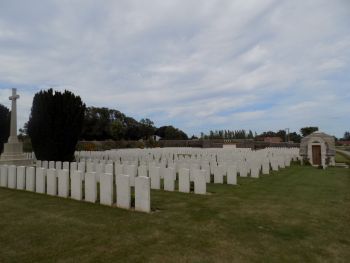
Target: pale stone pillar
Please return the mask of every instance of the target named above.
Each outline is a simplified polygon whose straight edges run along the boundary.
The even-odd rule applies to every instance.
[[[8,99],[12,101],[11,110],[11,117],[10,132],[10,136],[8,140],[8,143],[18,143],[17,132],[17,98],[18,100],[20,96],[16,94],[16,90],[14,87],[12,90],[12,96],[8,97],[10,98]]]

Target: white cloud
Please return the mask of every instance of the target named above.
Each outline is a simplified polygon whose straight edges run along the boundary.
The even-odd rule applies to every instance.
[[[136,118],[151,117],[157,125],[172,124],[192,134],[219,128],[266,130],[282,129],[288,127],[297,130],[303,125],[319,125],[327,132],[340,136],[347,129],[347,116],[350,110],[345,99],[349,99],[350,43],[349,33],[350,5],[346,0],[251,1],[199,1],[184,1],[44,1],[1,1],[0,6],[0,102],[9,105],[7,99],[10,87],[18,87],[21,94],[19,115],[22,124],[28,117],[32,98],[35,92],[42,88],[51,87],[62,90],[67,88],[80,95],[88,105],[104,106],[116,108]]]

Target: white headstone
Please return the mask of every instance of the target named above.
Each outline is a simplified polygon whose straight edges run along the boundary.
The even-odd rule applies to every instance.
[[[118,182],[117,187],[117,206],[121,208],[128,209],[130,209],[131,203],[131,197],[130,184],[130,180],[129,175],[118,175],[117,182]]]
[[[86,165],[86,172],[95,172],[96,171],[95,167],[95,163],[93,162],[87,162]]]
[[[167,191],[174,191],[175,189],[175,182],[173,174],[173,168],[166,168],[164,171],[164,190]]]
[[[251,177],[254,178],[259,178],[260,168],[258,165],[259,164],[253,164],[251,168]]]
[[[202,166],[202,169],[201,170],[205,171],[206,182],[209,183],[211,182],[210,168],[209,165],[205,165],[207,166]]]
[[[55,161],[49,161],[49,169],[55,169]]]
[[[1,166],[0,167],[0,186],[3,187],[8,187],[8,167],[7,165],[3,165]]]
[[[47,194],[50,195],[56,196],[57,194],[57,173],[56,169],[48,169],[47,172]]]
[[[36,188],[36,192],[44,194],[46,191],[46,171],[48,171],[44,168],[36,168]]]
[[[114,169],[113,164],[106,164],[105,167],[105,173],[108,173],[114,175]]]
[[[116,163],[115,166],[115,175],[117,176],[123,174],[124,169],[124,165],[122,164]]]
[[[11,164],[8,168],[8,188],[15,189],[16,187],[16,166],[12,165]]]
[[[70,168],[70,163],[68,162],[63,162],[63,169],[65,170],[69,170]]]
[[[147,213],[151,212],[150,188],[150,178],[148,177],[140,176],[136,178],[135,179],[135,210],[138,211],[143,212],[147,212]]]
[[[17,169],[17,177],[16,182],[17,186],[16,188],[20,190],[24,190],[25,188],[25,166],[18,166]]]
[[[227,184],[236,185],[237,183],[237,166],[235,165],[229,165],[228,167],[227,180]]]
[[[151,189],[160,189],[160,167],[152,166],[150,168],[151,187]]]
[[[180,168],[179,173],[179,190],[180,192],[189,193],[190,191],[190,170],[185,168]]]
[[[147,169],[146,165],[142,165],[138,167],[138,176],[148,177]]]
[[[196,169],[194,171],[194,190],[195,194],[206,194],[206,181],[205,174],[202,170]]]
[[[96,173],[94,172],[90,172],[92,173],[86,173],[85,178],[85,201],[95,203],[97,199],[97,190]]]
[[[34,192],[35,190],[35,168],[33,167],[26,167],[26,190]]]
[[[245,162],[241,162],[239,165],[239,173],[240,177],[247,177],[248,175],[248,170],[247,166]]]
[[[270,164],[268,160],[264,160],[262,164],[262,173],[265,174],[265,175],[270,173]]]
[[[134,187],[135,185],[135,178],[137,174],[137,169],[136,165],[127,165],[126,168],[126,174],[129,175],[130,185],[130,186]]]
[[[48,161],[44,160],[43,162],[42,160],[42,168],[48,169],[49,167]]]
[[[60,161],[56,161],[56,162],[55,166],[56,170],[61,170],[62,168],[62,162]]]
[[[69,171],[68,169],[64,169],[62,170],[58,170],[58,195],[61,197],[67,198],[69,195]]]
[[[113,203],[113,174],[106,173],[102,173],[100,176],[100,203],[104,205],[109,205],[110,207]]]
[[[222,166],[216,166],[214,169],[214,183],[219,184],[223,184],[224,180],[223,182],[223,175]]]
[[[73,172],[71,176],[71,198],[77,200],[82,200],[82,181],[83,173],[80,171],[78,170]]]
[[[86,172],[86,163],[84,162],[80,162],[76,165],[78,166],[74,165],[72,166],[73,163],[71,163],[71,170],[78,170],[84,173]]]

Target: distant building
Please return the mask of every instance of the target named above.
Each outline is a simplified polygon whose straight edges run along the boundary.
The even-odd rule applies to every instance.
[[[330,165],[335,165],[335,141],[334,137],[318,131],[317,131],[303,138],[302,138],[300,146],[300,155],[302,156],[303,160],[308,162],[314,166],[321,166],[325,168]]]
[[[341,140],[337,141],[337,145],[346,146],[350,146],[350,141],[339,141]]]
[[[273,143],[279,143],[283,142],[282,138],[278,137],[264,137],[264,141],[263,139],[264,142]]]
[[[152,139],[152,140],[157,142],[162,139],[160,136],[156,135],[153,135],[149,138]]]

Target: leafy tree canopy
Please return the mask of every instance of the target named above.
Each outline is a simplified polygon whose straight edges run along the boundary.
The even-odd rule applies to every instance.
[[[304,127],[300,129],[300,131],[303,137],[307,136],[314,132],[319,130],[319,128],[317,127]]]

